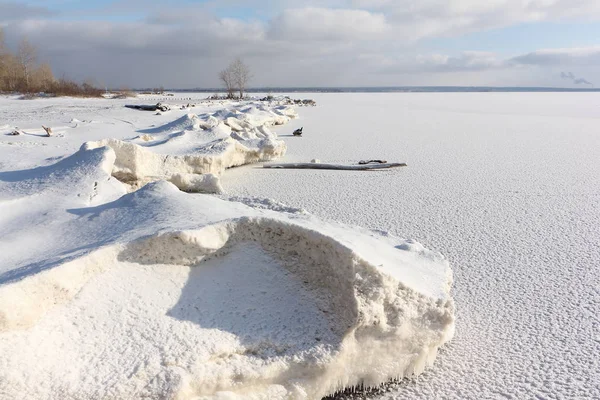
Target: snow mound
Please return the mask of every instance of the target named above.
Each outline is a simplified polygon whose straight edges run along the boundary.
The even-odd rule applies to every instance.
[[[84,145],[84,149],[90,149],[107,146],[114,150],[116,157],[112,175],[121,181],[130,185],[135,189],[149,182],[160,180],[167,180],[180,183],[193,191],[204,191],[210,193],[221,193],[220,184],[214,181],[225,169],[246,164],[275,159],[282,156],[286,149],[285,143],[267,138],[251,143],[247,142],[243,143],[232,138],[227,138],[208,143],[197,147],[193,153],[179,155],[161,154],[134,143],[113,139],[106,139],[96,142],[88,142]],[[189,174],[211,174],[211,177],[191,179]],[[210,183],[206,185],[201,182]]]
[[[189,177],[184,179],[174,175],[205,174],[212,174],[218,177],[225,169],[254,162],[274,160],[284,155],[286,150],[285,142],[278,139],[276,134],[270,130],[269,126],[284,124],[297,115],[292,107],[271,107],[253,104],[231,109],[223,109],[211,114],[198,115],[190,113],[159,127],[141,130],[141,135],[130,141],[110,139],[86,143],[87,148],[110,146],[115,152],[117,157],[113,174],[118,179],[129,184],[134,190],[149,182],[161,179],[172,181],[185,190],[218,193],[222,190],[218,183],[204,184],[209,181],[213,183],[213,178],[197,178],[192,184]]]
[[[55,164],[29,170],[0,172],[0,205],[5,204],[7,200],[16,200],[26,198],[35,198],[40,199],[38,205],[45,208],[55,207],[49,200],[42,201],[57,194],[64,196],[61,203],[69,201],[72,206],[92,205],[112,200],[123,194],[121,185],[109,176],[113,169],[116,156],[113,150],[107,147],[89,149],[84,147],[74,154],[59,161]],[[99,196],[100,192],[106,196]],[[15,206],[16,202],[10,205]]]
[[[84,147],[76,154],[52,166],[0,176],[4,206],[24,202],[41,189],[45,202],[36,208],[23,205],[22,231],[11,231],[17,244],[33,231],[41,232],[48,245],[24,249],[18,246],[5,246],[2,253],[12,268],[0,272],[0,392],[11,398],[246,398],[302,399],[319,397],[356,384],[375,385],[393,378],[421,373],[436,357],[437,349],[452,337],[454,329],[454,305],[449,293],[452,277],[447,260],[415,243],[323,220],[307,214],[278,212],[202,195],[187,195],[168,182],[156,182],[111,201],[117,189],[105,184],[99,192],[108,202],[92,205],[76,194],[100,178],[115,182],[107,173],[119,157],[112,149]],[[0,219],[0,232],[7,232],[6,221]]]
[[[189,113],[173,121],[156,128],[146,129],[141,132],[149,134],[175,132],[187,130],[198,130],[203,123],[198,116],[192,113]]]
[[[265,126],[282,125],[297,117],[298,115],[294,107],[281,105],[268,105],[258,102],[243,105],[237,108],[220,110],[213,114],[215,118],[226,121],[232,125],[237,125],[236,130],[256,126]]]

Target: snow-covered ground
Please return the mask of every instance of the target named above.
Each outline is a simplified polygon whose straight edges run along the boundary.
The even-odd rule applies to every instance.
[[[600,94],[568,93],[410,93],[402,94],[312,94],[319,107],[300,110],[301,118],[289,124],[289,131],[304,125],[303,138],[287,138],[288,153],[283,161],[307,162],[316,157],[325,163],[375,158],[406,162],[408,167],[393,171],[367,172],[300,170],[262,170],[249,174],[244,166],[229,173],[222,184],[229,194],[266,196],[326,218],[393,233],[401,237],[413,238],[448,257],[454,271],[453,296],[457,305],[456,337],[441,351],[434,368],[415,380],[406,380],[373,397],[392,399],[595,399],[600,398],[600,165]]]
[[[270,128],[292,122],[297,113],[285,104],[259,102],[200,104],[159,114],[123,108],[124,103],[157,100],[152,98],[131,100],[40,99],[32,102],[2,97],[0,139],[0,399],[125,398],[258,398],[313,399],[358,384],[376,386],[392,378],[417,375],[433,364],[440,347],[451,339],[455,330],[454,303],[451,297],[452,272],[446,258],[412,240],[325,220],[270,199],[187,194],[181,191],[220,191],[219,179],[226,176],[229,168],[283,156],[287,145]],[[53,128],[51,137],[43,135],[42,124]]]
[[[201,95],[178,94],[173,104],[198,103],[197,107],[157,115],[123,108],[126,103],[153,103],[154,99],[106,100],[50,99],[27,101],[0,99],[0,396],[121,398],[178,394],[184,398],[228,389],[241,395],[313,397],[361,379],[372,384],[386,377],[417,372],[435,356],[435,347],[449,339],[454,328],[453,305],[448,300],[449,268],[441,252],[455,271],[451,295],[457,308],[455,337],[441,349],[432,369],[369,396],[389,399],[600,398],[600,160],[600,95],[592,93],[406,93],[402,94],[301,94],[317,101],[318,106],[298,108],[299,118],[270,129],[288,150],[277,162],[347,163],[370,158],[407,163],[409,167],[384,171],[269,170],[253,164],[228,170],[219,178],[225,201],[209,195],[183,193],[163,181],[126,195],[144,182],[173,176],[138,176],[140,183],[125,187],[109,175],[123,170],[116,153],[93,144],[79,151],[82,142],[117,138],[169,157],[194,153],[193,138],[206,132],[219,140],[219,132],[201,127],[189,112],[208,122],[210,114],[225,121],[224,107],[240,110],[248,105],[200,104]],[[53,126],[56,136],[44,139],[41,124]],[[254,127],[235,140],[256,140]],[[16,125],[27,134],[6,136]],[[303,125],[303,138],[290,135]],[[381,233],[350,227],[340,223],[361,226]]]

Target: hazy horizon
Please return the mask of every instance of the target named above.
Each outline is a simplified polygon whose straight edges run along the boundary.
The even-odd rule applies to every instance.
[[[405,92],[409,91],[420,92],[483,92],[487,91],[500,92],[526,92],[531,91],[535,92],[546,91],[587,92],[599,92],[600,88],[594,87],[568,87],[536,86],[457,86],[449,85],[447,86],[328,86],[278,86],[250,87],[246,89],[246,92],[259,93],[266,91],[285,91],[306,92],[317,91],[326,93],[345,92],[366,92],[370,93],[385,92]],[[161,88],[166,91],[199,92],[227,92],[223,87],[197,87],[193,88]],[[145,87],[143,88],[132,88],[136,91],[154,90],[154,87]],[[108,90],[119,90],[119,88],[111,88]]]

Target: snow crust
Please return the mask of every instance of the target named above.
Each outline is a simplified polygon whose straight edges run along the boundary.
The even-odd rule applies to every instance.
[[[453,275],[446,259],[412,241],[319,219],[303,210],[291,208],[271,200],[236,197],[225,200],[202,194],[186,194],[177,188],[220,191],[217,175],[225,168],[271,156],[265,142],[278,143],[266,126],[285,122],[292,114],[287,107],[272,115],[258,107],[242,108],[240,112],[217,111],[204,116],[186,115],[172,123],[140,133],[152,136],[130,140],[109,139],[85,143],[76,153],[38,168],[0,172],[0,331],[0,393],[6,398],[233,398],[314,399],[357,384],[376,385],[392,378],[417,375],[434,362],[438,349],[454,335],[454,303],[449,293]],[[133,192],[122,182],[152,182]],[[238,136],[217,138],[229,129]],[[190,143],[197,143],[196,151],[189,154]]]

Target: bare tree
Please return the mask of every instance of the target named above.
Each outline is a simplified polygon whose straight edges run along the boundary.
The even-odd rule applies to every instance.
[[[229,67],[223,70],[219,73],[219,77],[225,87],[227,91],[227,97],[230,98],[234,98],[235,87],[233,73],[231,66],[231,65]]]
[[[8,53],[6,49],[4,38],[4,32],[1,26],[0,29],[0,92],[6,89],[7,62]]]
[[[23,38],[19,44],[18,53],[17,57],[22,70],[23,75],[25,82],[25,88],[29,89],[30,84],[30,80],[37,58],[37,49],[31,44],[27,38]]]
[[[237,90],[239,93],[239,99],[243,98],[248,83],[252,76],[250,69],[240,58],[237,58],[224,70],[220,72],[219,77],[227,90],[228,98],[235,98],[234,92]]]
[[[64,78],[57,80],[54,77],[50,65],[45,63],[38,65],[37,60],[37,48],[34,46],[25,38],[21,41],[16,52],[12,52],[5,46],[4,39],[4,31],[0,25],[0,91],[40,92],[53,93],[56,95],[99,96],[102,94],[102,90],[95,87],[93,82],[87,81],[82,85]]]
[[[36,91],[48,92],[51,88],[55,80],[50,65],[45,62],[38,67],[34,69],[31,75],[31,83]]]
[[[4,90],[13,91],[19,90],[22,83],[24,79],[19,61],[18,62],[17,57],[10,53],[6,53],[3,58],[4,70]]]
[[[0,25],[0,54],[3,54],[5,51],[5,41],[3,28]]]
[[[242,99],[248,83],[252,76],[249,66],[243,62],[240,58],[236,58],[230,66],[232,70],[235,85],[239,91],[239,95],[240,99]]]

